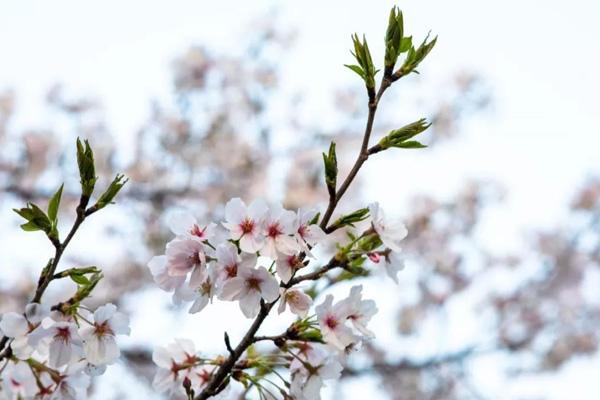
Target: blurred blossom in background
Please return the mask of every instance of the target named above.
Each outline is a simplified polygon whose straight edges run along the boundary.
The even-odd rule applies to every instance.
[[[236,196],[281,201],[290,208],[308,204],[323,207],[328,196],[322,181],[321,151],[335,138],[342,167],[350,167],[363,129],[366,97],[361,83],[342,64],[350,61],[350,33],[366,33],[372,52],[382,58],[385,23],[392,2],[338,1],[124,2],[24,1],[0,4],[0,313],[21,309],[31,295],[37,274],[51,253],[42,236],[23,233],[13,209],[32,199],[43,203],[55,187],[65,181],[64,202],[76,203],[78,186],[73,149],[76,136],[88,138],[94,148],[101,178],[123,171],[132,179],[119,202],[83,229],[66,256],[66,263],[101,266],[106,276],[97,289],[95,302],[114,302],[132,317],[132,335],[124,340],[125,357],[94,384],[93,399],[159,398],[151,389],[151,349],[179,337],[190,337],[206,353],[223,352],[222,333],[225,328],[235,342],[249,322],[228,317],[238,315],[236,304],[218,304],[195,316],[171,305],[170,296],[152,285],[146,262],[170,237],[165,223],[170,213],[187,208],[203,219],[221,217],[225,200]],[[421,38],[430,29],[440,40],[420,72],[398,83],[383,102],[374,133],[380,135],[421,115],[433,120],[426,151],[389,152],[368,163],[341,209],[372,201],[404,219],[410,232],[404,248],[408,261],[397,286],[383,278],[364,279],[365,297],[376,299],[381,311],[371,321],[378,338],[350,359],[341,380],[326,390],[326,399],[596,399],[600,394],[598,342],[600,335],[600,116],[598,102],[600,59],[595,52],[600,4],[592,0],[476,2],[400,1],[408,32]],[[47,294],[60,301],[72,288],[65,282]],[[265,325],[265,331],[278,331],[292,320],[278,319]]]

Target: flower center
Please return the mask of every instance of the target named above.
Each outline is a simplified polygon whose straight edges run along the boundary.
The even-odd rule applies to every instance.
[[[232,278],[237,276],[237,264],[232,264],[225,267],[225,271],[227,275],[228,278]]]
[[[70,340],[70,331],[68,327],[60,327],[59,329],[58,327],[54,336],[55,339],[60,340],[66,343]]]
[[[255,291],[260,291],[260,283],[262,283],[262,280],[258,278],[254,277],[251,277],[246,280],[246,286],[250,289],[257,290]]]
[[[325,321],[325,325],[329,328],[333,330],[338,326],[338,321],[334,316],[330,315],[326,317]]]
[[[197,251],[195,251],[192,255],[188,256],[190,257],[188,258],[191,265],[197,265],[201,264],[200,253]]]
[[[254,230],[255,224],[253,220],[247,218],[243,220],[239,225],[241,229],[244,234],[250,233]]]
[[[95,324],[95,335],[100,338],[101,337],[110,335],[114,336],[114,332],[106,320],[104,323],[100,324]]]
[[[190,230],[190,234],[194,236],[196,236],[200,238],[205,238],[205,230],[201,229],[197,224],[194,224],[192,228]]]
[[[270,237],[276,237],[282,234],[283,233],[278,223],[275,223],[268,226],[268,230],[267,235]]]

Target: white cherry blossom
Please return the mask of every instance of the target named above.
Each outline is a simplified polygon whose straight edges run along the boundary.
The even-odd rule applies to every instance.
[[[220,294],[220,298],[224,300],[237,300],[244,315],[248,318],[254,318],[259,312],[261,299],[267,302],[272,302],[276,300],[279,295],[279,286],[276,280],[263,266],[256,268],[238,268],[238,275],[226,282]]]
[[[264,242],[264,236],[262,227],[266,213],[268,209],[266,204],[261,200],[256,200],[247,207],[245,203],[239,198],[233,198],[225,205],[225,214],[226,222],[223,222],[223,226],[228,229],[232,240],[239,240],[240,249],[245,252],[250,253],[255,253],[263,248]]]
[[[407,230],[404,224],[400,221],[387,219],[383,210],[378,206],[380,205],[376,202],[369,205],[369,209],[373,227],[384,245],[391,249],[393,251],[401,251],[400,243],[407,235]]]
[[[253,268],[256,264],[257,258],[255,254],[242,253],[241,255],[238,254],[238,250],[236,246],[229,242],[225,242],[217,246],[216,251],[216,256],[217,260],[215,265],[216,275],[215,280],[219,291],[228,280],[237,276],[238,268]]]
[[[4,389],[7,399],[15,400],[33,398],[38,389],[34,375],[27,363],[23,361],[17,362],[9,362],[2,372],[2,389]]]
[[[341,351],[345,351],[350,346],[360,340],[352,331],[350,327],[346,325],[349,310],[346,304],[342,301],[333,305],[333,295],[327,295],[323,303],[316,307],[316,313],[323,337],[328,344]]]
[[[301,290],[297,288],[283,289],[282,287],[281,291],[280,302],[278,309],[278,313],[280,314],[284,312],[287,306],[289,306],[291,312],[302,318],[306,317],[307,314],[312,304],[312,298],[306,294]]]
[[[309,224],[317,214],[319,212],[315,209],[301,208],[298,210],[296,223],[297,225],[295,235],[297,240],[303,251],[307,253],[309,256],[314,257],[309,249],[322,241],[326,236],[325,232],[316,224]]]
[[[74,323],[66,321],[59,321],[46,328],[40,326],[30,334],[29,340],[35,347],[42,340],[46,338],[50,338],[49,349],[49,365],[54,368],[61,367],[79,358],[83,352],[83,342],[78,332],[77,327]]]
[[[192,380],[195,366],[198,360],[197,353],[193,342],[187,339],[175,339],[174,343],[169,344],[165,347],[156,347],[152,355],[152,360],[159,368],[153,380],[153,386],[160,394],[165,392],[172,393],[181,391],[183,379],[187,377]]]
[[[325,380],[339,379],[342,370],[342,366],[338,360],[323,348],[306,344],[293,360],[290,366],[291,379],[290,393],[295,400],[321,400],[320,393]]]
[[[186,238],[194,238],[202,242],[209,241],[215,236],[216,224],[212,223],[203,226],[199,224],[195,217],[188,212],[176,212],[171,215],[169,219],[169,227],[174,234],[180,237]]]
[[[300,247],[296,239],[293,235],[297,232],[295,225],[296,215],[291,211],[283,209],[279,204],[271,208],[267,214],[264,224],[265,243],[261,251],[261,255],[268,257],[274,260],[277,259],[279,254],[292,255],[299,251]]]
[[[81,335],[84,341],[84,347],[86,359],[89,363],[94,365],[111,364],[120,356],[120,351],[116,341],[116,335],[120,334],[127,335],[130,333],[129,320],[125,314],[118,312],[116,306],[112,304],[107,304],[98,308],[93,315],[93,325],[84,327],[81,331]]]
[[[365,327],[370,320],[378,311],[375,302],[372,300],[362,300],[362,285],[358,285],[351,288],[349,297],[342,302],[342,303],[346,309],[347,318],[357,330],[367,337],[374,337],[374,333]]]
[[[276,270],[277,274],[282,281],[282,282],[287,283],[292,277],[295,271],[304,266],[303,265],[302,261],[298,255],[280,255],[276,262]]]

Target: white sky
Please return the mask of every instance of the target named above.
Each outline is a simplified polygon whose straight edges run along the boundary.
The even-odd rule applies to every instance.
[[[378,200],[392,209],[406,194],[423,189],[447,195],[469,178],[498,179],[508,190],[508,202],[492,216],[481,234],[499,248],[510,248],[521,243],[521,234],[527,226],[551,225],[559,221],[570,195],[590,172],[600,173],[600,63],[597,40],[600,36],[600,1],[588,0],[560,1],[519,1],[415,0],[398,3],[404,11],[408,32],[420,38],[430,29],[441,38],[422,70],[433,87],[464,68],[481,74],[492,87],[495,104],[493,113],[469,121],[458,140],[428,151],[384,157],[366,168],[374,182],[364,196],[368,200]],[[232,52],[250,20],[270,8],[271,0],[225,2],[113,0],[99,2],[58,0],[50,1],[21,0],[0,2],[0,87],[14,88],[19,97],[17,126],[30,127],[43,126],[49,117],[40,110],[43,96],[50,85],[58,81],[83,92],[95,94],[104,103],[111,130],[125,142],[148,114],[148,99],[170,95],[170,61],[191,44],[198,43]],[[381,41],[391,1],[332,0],[328,1],[307,0],[300,2],[280,2],[282,24],[298,29],[299,41],[286,60],[284,83],[290,92],[304,88],[317,111],[333,88],[357,83],[356,78],[340,65],[349,61],[349,34],[365,32],[375,53],[382,55]],[[590,383],[595,379],[587,372],[600,370],[584,363],[568,367],[562,385],[544,382],[554,398],[597,399],[591,386],[574,396],[573,389],[581,380]],[[403,177],[396,193],[381,184],[397,176],[396,170],[419,170],[419,175]],[[539,394],[540,382],[528,384],[524,390]],[[505,383],[479,377],[487,383],[500,388]],[[516,398],[507,388],[505,398]]]

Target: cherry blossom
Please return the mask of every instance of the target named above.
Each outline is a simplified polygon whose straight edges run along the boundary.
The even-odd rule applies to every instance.
[[[300,247],[295,237],[293,236],[296,232],[295,222],[296,216],[292,211],[286,210],[279,205],[271,208],[267,214],[265,219],[264,226],[265,244],[261,250],[261,254],[272,259],[277,259],[279,254],[292,255],[299,251]]]
[[[173,277],[186,275],[190,272],[197,270],[201,273],[203,273],[206,266],[206,258],[204,245],[200,242],[192,238],[176,238],[167,244],[166,248],[167,264],[167,273]]]
[[[281,289],[280,303],[278,309],[278,313],[280,314],[284,312],[286,308],[286,305],[289,305],[290,311],[303,319],[307,314],[312,304],[312,298],[306,294],[302,290],[295,288],[285,289]]]
[[[217,259],[215,267],[216,271],[216,284],[219,290],[230,279],[236,277],[239,267],[246,268],[253,268],[256,264],[257,258],[255,254],[242,253],[241,255],[238,254],[238,250],[236,246],[229,242],[225,242],[217,246],[216,251],[216,255]]]
[[[29,340],[35,347],[43,338],[51,338],[49,345],[49,365],[55,368],[63,366],[80,357],[83,352],[83,343],[81,338],[74,323],[65,321],[59,321],[47,328],[40,327],[31,333]]]
[[[5,313],[0,321],[0,331],[6,336],[13,339],[11,346],[12,352],[17,358],[26,359],[33,353],[34,349],[29,342],[29,334],[40,325],[42,320],[49,315],[49,310],[47,306],[36,303],[31,303],[26,306],[24,315],[13,312]]]
[[[400,252],[401,248],[399,244],[407,235],[407,230],[404,224],[400,221],[390,220],[386,218],[383,209],[380,208],[378,203],[376,202],[369,205],[369,209],[373,227],[384,245],[394,251]]]
[[[155,256],[149,261],[148,265],[154,280],[158,287],[163,290],[171,292],[181,286],[185,282],[186,276],[170,276],[168,268],[168,260],[166,255],[161,255],[159,256]]]
[[[84,327],[81,331],[81,335],[84,341],[84,347],[86,359],[89,363],[94,365],[111,364],[120,356],[120,351],[115,338],[117,334],[129,335],[130,331],[128,318],[125,314],[118,312],[116,306],[112,304],[107,304],[98,308],[93,315],[93,325]]]
[[[8,363],[2,372],[2,387],[4,390],[7,399],[12,399],[16,400],[26,398],[33,398],[37,391],[37,386],[35,376],[26,362],[21,361],[19,362],[12,362]]]
[[[239,300],[240,309],[247,318],[254,318],[259,312],[261,299],[267,302],[272,302],[276,300],[279,295],[279,285],[275,279],[263,266],[256,268],[238,268],[238,275],[226,282],[220,294],[222,300]]]
[[[333,304],[333,295],[327,295],[323,303],[316,307],[316,313],[324,340],[329,344],[340,351],[345,351],[351,345],[357,342],[359,339],[352,331],[350,327],[346,325],[346,321],[349,315],[349,309],[344,301]]]
[[[83,372],[85,363],[81,362],[69,365],[64,375],[61,375],[60,380],[50,397],[51,400],[79,400],[87,398],[87,390],[91,382],[90,377]]]
[[[173,393],[181,390],[183,379],[188,378],[197,382],[201,377],[194,371],[198,360],[197,353],[193,342],[186,339],[175,339],[174,343],[169,344],[165,347],[156,347],[152,355],[153,362],[159,367],[153,381],[153,387],[160,393],[166,392]]]
[[[225,205],[225,214],[226,222],[223,222],[223,226],[230,231],[230,239],[238,241],[241,250],[248,253],[255,253],[262,249],[264,242],[264,238],[262,226],[264,221],[265,215],[268,209],[266,204],[261,200],[256,200],[247,207],[245,203],[239,198],[233,198]]]
[[[215,236],[216,224],[210,223],[204,226],[201,226],[193,215],[187,212],[178,212],[171,215],[169,222],[169,227],[173,233],[179,237],[188,238],[194,238],[202,242],[209,241]]]
[[[362,285],[351,287],[350,296],[342,302],[346,308],[347,317],[355,328],[364,335],[368,337],[374,337],[373,332],[367,329],[366,325],[370,320],[378,311],[375,302],[372,300],[362,300]]]
[[[342,370],[342,366],[338,360],[323,348],[312,345],[305,345],[291,363],[290,368],[292,379],[290,387],[290,394],[297,400],[321,400],[320,391],[324,385],[324,381],[339,378]]]
[[[297,224],[295,235],[299,244],[304,252],[308,254],[309,256],[314,257],[309,249],[324,240],[326,233],[316,224],[310,224],[318,212],[316,209],[300,208],[297,213],[296,225]]]
[[[285,283],[289,282],[296,270],[304,266],[302,261],[298,255],[281,255],[276,261],[276,270],[277,274],[281,280]]]

